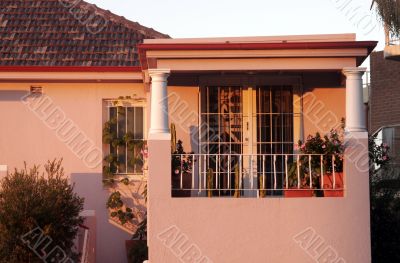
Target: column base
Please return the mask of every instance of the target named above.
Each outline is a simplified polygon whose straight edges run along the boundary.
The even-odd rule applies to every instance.
[[[171,140],[171,134],[168,132],[161,132],[163,133],[157,132],[152,132],[150,131],[149,133],[148,140]]]

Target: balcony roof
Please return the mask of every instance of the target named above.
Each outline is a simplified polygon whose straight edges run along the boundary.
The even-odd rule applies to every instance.
[[[146,39],[143,44],[139,44],[139,49],[141,64],[144,69],[156,67],[157,60],[162,61],[177,59],[212,59],[265,58],[351,58],[356,60],[353,66],[358,66],[365,60],[375,47],[377,43],[376,41],[356,41],[355,34],[336,34],[332,35],[312,35],[290,36],[254,37],[212,38],[165,39]]]

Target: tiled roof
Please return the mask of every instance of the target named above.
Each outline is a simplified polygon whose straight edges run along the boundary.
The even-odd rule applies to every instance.
[[[119,16],[93,5],[80,0],[0,0],[0,66],[136,66],[140,64],[136,45],[146,38],[170,38],[168,36]]]

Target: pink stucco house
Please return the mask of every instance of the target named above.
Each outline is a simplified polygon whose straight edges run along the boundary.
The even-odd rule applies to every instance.
[[[85,198],[85,212],[90,230],[90,262],[126,262],[125,241],[130,238],[136,224],[144,218],[147,205],[149,262],[344,262],[365,263],[371,260],[369,215],[368,144],[361,77],[366,69],[359,67],[377,45],[375,41],[357,41],[354,34],[184,39],[174,39],[83,2],[67,5],[67,1],[49,1],[40,2],[48,9],[48,15],[39,12],[45,7],[26,1],[2,1],[0,19],[8,27],[0,27],[0,114],[3,124],[0,129],[0,174],[4,175],[14,167],[21,167],[24,160],[29,164],[40,163],[56,157],[63,157],[65,170],[78,193]],[[346,118],[344,165],[342,171],[335,170],[333,156],[303,154],[295,146],[298,140],[305,140],[309,134],[324,133],[339,127],[341,118]],[[105,205],[110,192],[119,190],[129,206],[134,207],[135,220],[128,226],[114,220]],[[298,179],[294,185],[289,182],[311,167],[316,162],[330,164],[333,183],[329,184],[323,168],[304,186]],[[123,144],[104,143],[105,124],[113,120],[113,128],[120,137],[130,134],[140,149]],[[186,153],[171,154],[171,125],[174,129],[172,137],[182,140]],[[96,22],[73,17],[73,8],[97,15]],[[117,183],[111,186],[106,185],[112,165]],[[26,18],[22,15],[24,8],[31,8],[31,25],[25,24]],[[103,161],[111,156],[115,157],[116,165]],[[147,183],[147,204],[141,194]],[[129,184],[118,183],[125,178],[129,179]],[[297,193],[297,198],[288,198],[290,194]]]

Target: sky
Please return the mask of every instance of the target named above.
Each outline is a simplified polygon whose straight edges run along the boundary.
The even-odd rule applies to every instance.
[[[370,10],[372,0],[243,0],[147,0],[143,1],[127,0],[86,0],[125,18],[155,29],[160,32],[168,34],[174,38],[199,37],[261,36],[345,33],[357,33],[357,40],[376,40],[380,42],[375,50],[382,50],[384,46],[384,35],[382,26],[375,12]]]

